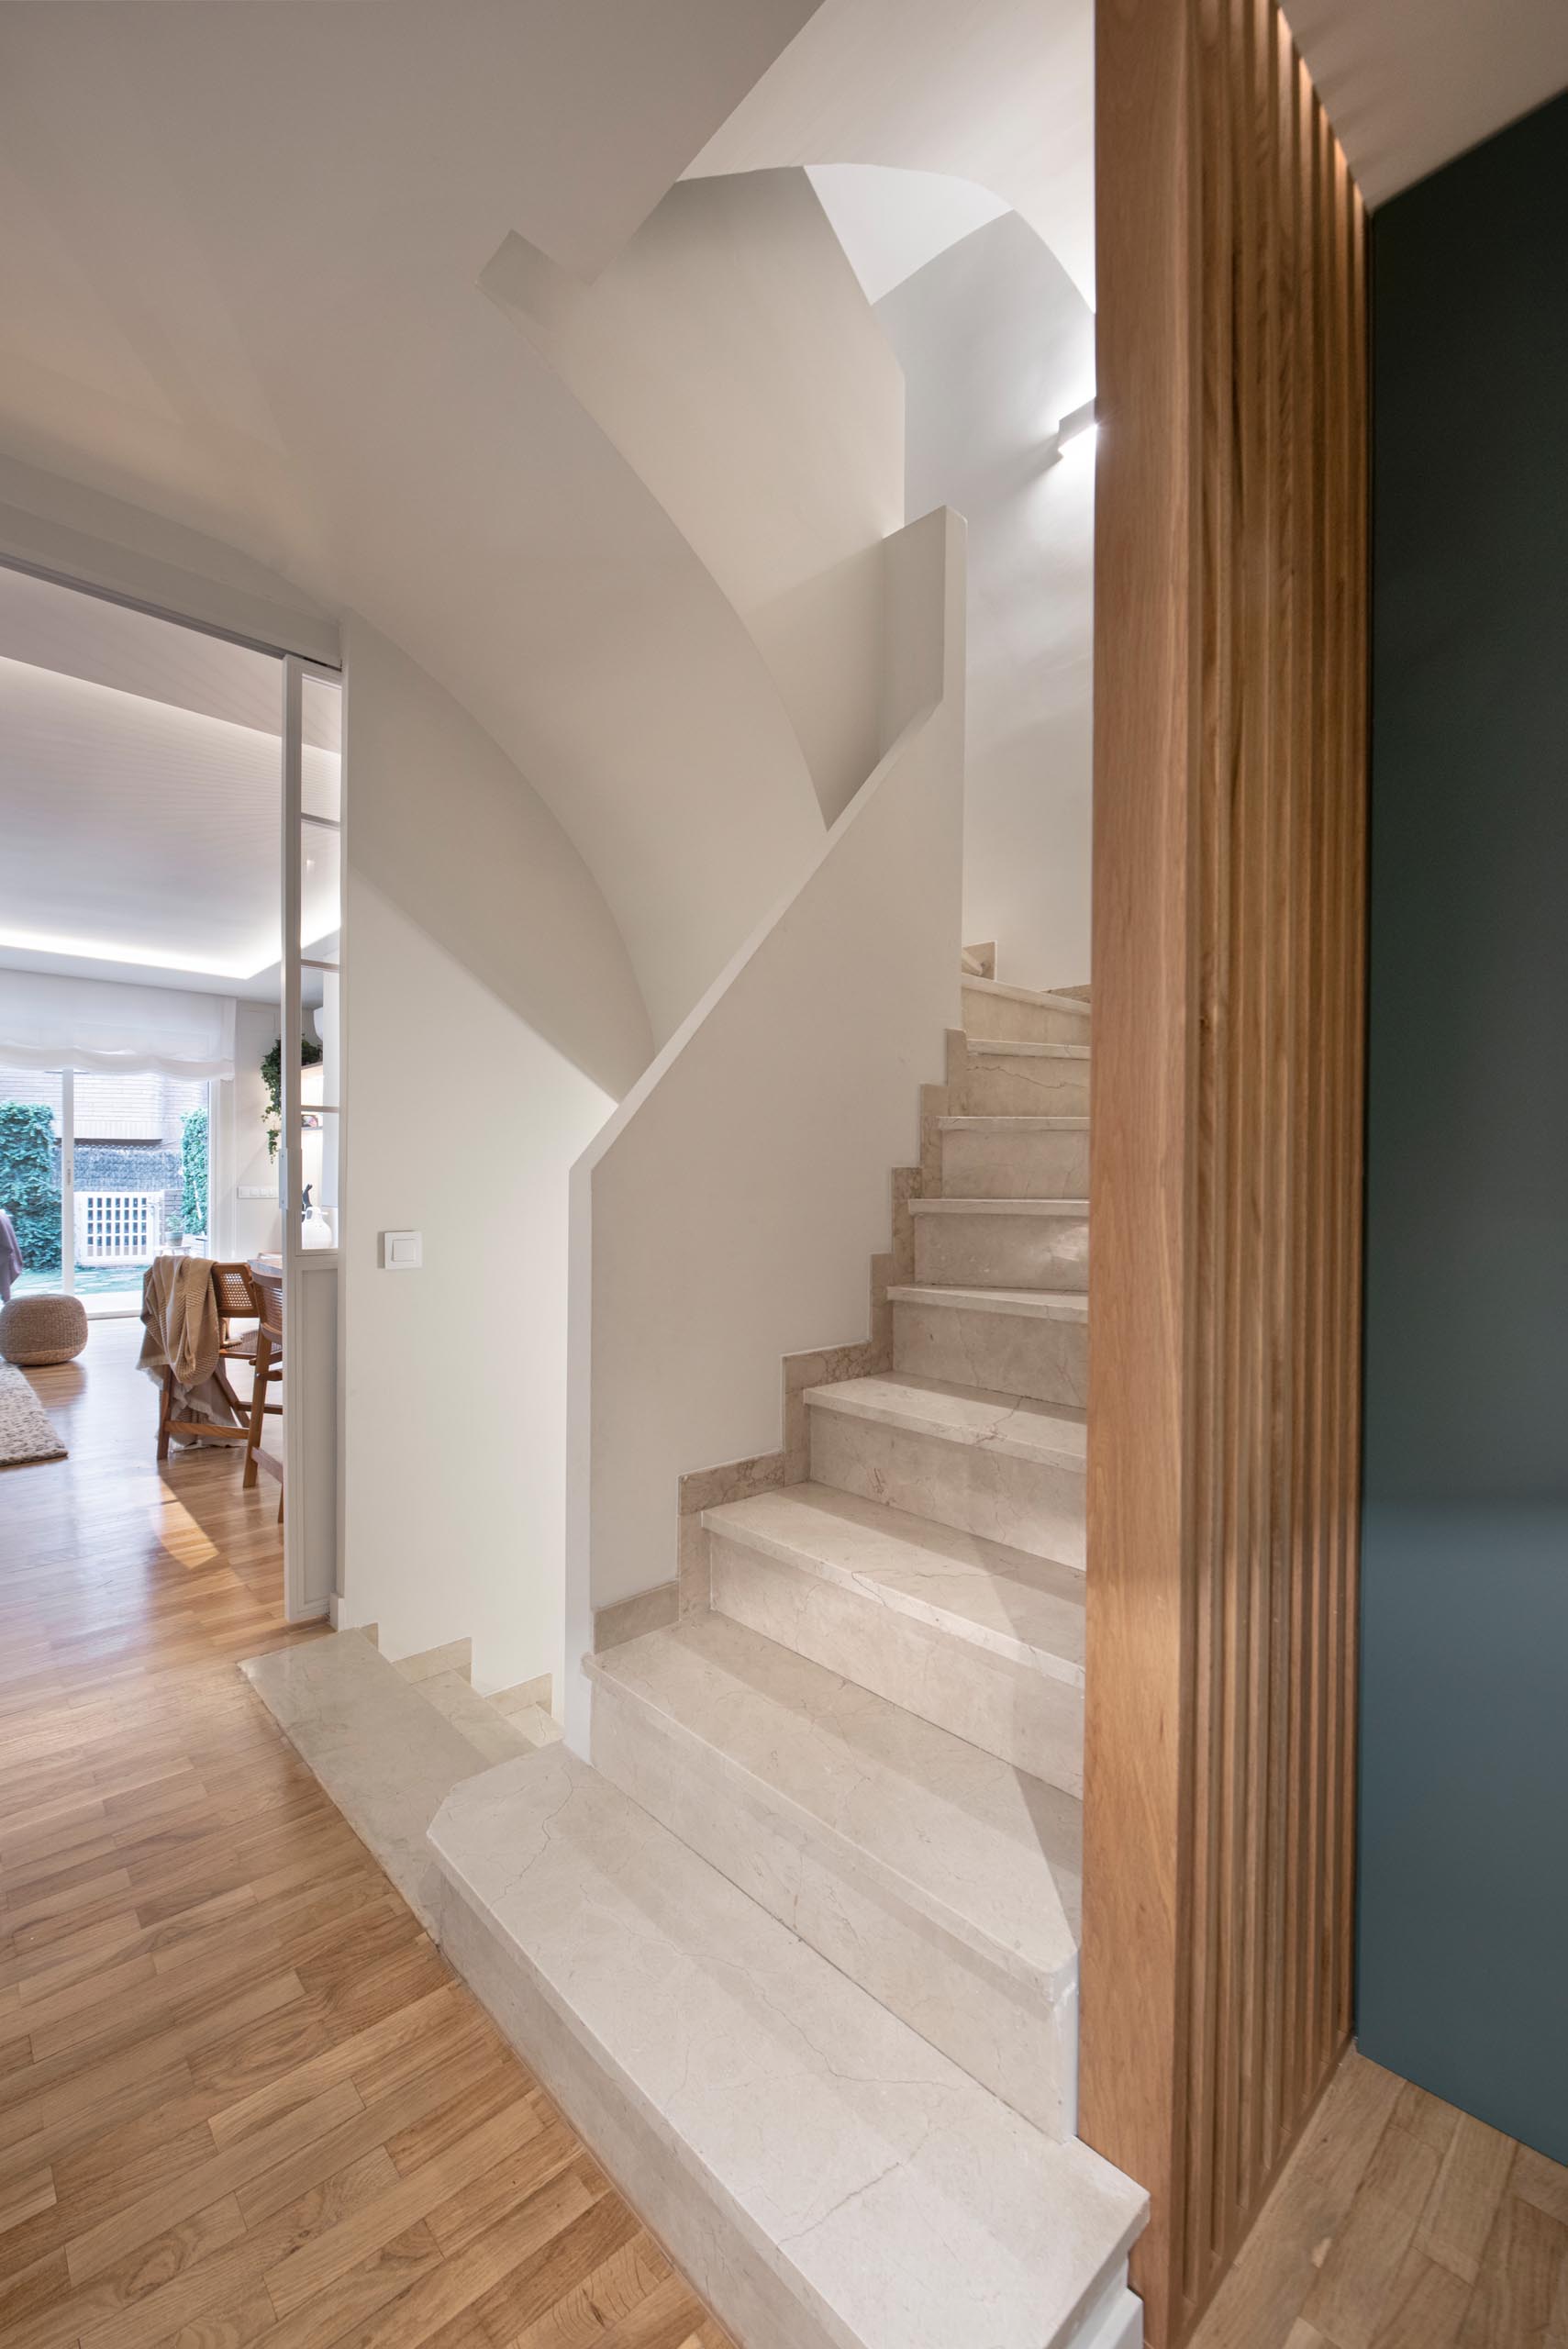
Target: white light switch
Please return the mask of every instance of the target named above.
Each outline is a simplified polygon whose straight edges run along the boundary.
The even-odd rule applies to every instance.
[[[382,1234],[382,1262],[384,1269],[395,1270],[417,1269],[422,1267],[422,1234],[417,1231],[386,1231]]]

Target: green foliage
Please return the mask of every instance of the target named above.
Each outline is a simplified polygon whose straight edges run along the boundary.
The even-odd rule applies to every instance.
[[[273,1043],[261,1064],[261,1072],[267,1088],[269,1105],[262,1121],[268,1136],[270,1153],[275,1157],[278,1139],[282,1126],[282,1044],[280,1040]],[[302,1034],[301,1067],[309,1067],[319,1063],[324,1054],[320,1042]]]
[[[52,1163],[52,1113],[47,1106],[0,1100],[0,1206],[11,1214],[25,1264],[29,1271],[52,1272],[61,1269],[61,1195],[54,1179]]]
[[[182,1123],[182,1180],[181,1219],[184,1236],[205,1235],[208,1228],[208,1111],[204,1106],[186,1114]]]

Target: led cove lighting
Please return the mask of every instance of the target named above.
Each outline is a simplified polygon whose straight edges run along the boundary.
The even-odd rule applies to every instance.
[[[238,979],[250,978],[277,957],[275,949],[261,948],[258,962],[237,964],[215,963],[177,951],[0,928],[0,948],[47,954],[185,972],[200,975]]]

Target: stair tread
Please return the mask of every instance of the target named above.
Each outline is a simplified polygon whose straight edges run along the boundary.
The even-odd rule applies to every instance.
[[[1033,990],[966,973],[962,976],[964,988],[1004,999],[1055,1010],[1086,1019],[1090,1017],[1090,1004],[1081,998],[1049,990]]]
[[[987,1311],[1029,1318],[1085,1322],[1088,1311],[1088,1298],[1084,1291],[1046,1291],[912,1284],[891,1286],[887,1292],[889,1301]]]
[[[985,1196],[945,1196],[911,1198],[907,1203],[913,1214],[1021,1215],[1046,1218],[1084,1218],[1088,1215],[1089,1202],[1086,1198],[997,1197]]]
[[[1003,1055],[1029,1058],[1060,1058],[1088,1062],[1092,1047],[1081,1044],[1015,1039],[967,1039],[967,1050],[971,1055]]]
[[[936,1120],[940,1131],[982,1130],[991,1129],[1001,1129],[1011,1134],[1033,1131],[1087,1131],[1090,1120],[1086,1115],[975,1115],[944,1116]]]
[[[1082,1804],[1074,1798],[882,1696],[724,1616],[710,1613],[626,1642],[589,1660],[589,1676],[629,1694],[719,1758],[731,1780],[837,1849],[843,1862],[1043,1998],[1064,1991],[1074,1981],[1082,1902]]]
[[[867,1598],[1033,1671],[1080,1687],[1084,1681],[1084,1576],[1078,1569],[862,1497],[806,1481],[704,1511],[703,1525],[780,1562],[851,1587]]]
[[[975,1534],[824,1485],[780,1485],[743,1501],[728,1501],[701,1516],[706,1527],[779,1561],[846,1586],[876,1602],[1030,1669],[1080,1687],[1084,1677],[1084,1582],[1080,1570]]]
[[[1086,1414],[1081,1409],[906,1374],[881,1373],[806,1390],[806,1404],[965,1445],[978,1446],[1044,1464],[1083,1469],[1085,1460]]]
[[[703,1615],[603,1652],[586,1665],[594,1680],[629,1693],[720,1759],[730,1779],[805,1825],[809,1822],[855,1871],[872,1876],[922,1915],[1034,1989],[1070,1987],[1074,1976],[1081,1898],[1082,1807],[1073,1798],[756,1631],[719,1615]]]
[[[594,2057],[682,2166],[710,2181],[789,2288],[828,2312],[825,2330],[871,2349],[939,2349],[961,2340],[983,2349],[1038,2349],[1061,2338],[1116,2271],[1147,2212],[1142,2192],[1079,2142],[1055,2143],[987,2092],[576,1756],[560,1745],[504,1765],[452,1792],[431,1827],[431,1842],[447,1878],[513,1950],[563,2029]]]

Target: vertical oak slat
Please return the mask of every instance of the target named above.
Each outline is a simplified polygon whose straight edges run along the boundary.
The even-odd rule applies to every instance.
[[[1085,1718],[1085,1776],[1102,1790],[1098,1827],[1124,1838],[1141,1865],[1103,1870],[1085,1898],[1085,1943],[1118,1953],[1117,1965],[1086,1964],[1082,1987],[1084,2047],[1092,2063],[1094,2132],[1151,2192],[1163,2232],[1142,2281],[1148,2323],[1158,2340],[1180,2307],[1180,2276],[1170,2263],[1185,2221],[1190,2142],[1167,2085],[1184,2051],[1195,1893],[1190,1809],[1196,1596],[1191,1578],[1168,1570],[1184,1551],[1192,1376],[1190,1308],[1196,1236],[1180,1171],[1192,1162],[1196,1101],[1191,1007],[1194,934],[1190,781],[1203,714],[1193,674],[1199,557],[1196,451],[1202,435],[1199,332],[1192,298],[1199,264],[1195,176],[1196,87],[1187,10],[1141,0],[1099,0],[1096,110],[1097,403],[1095,892],[1096,1051],[1091,1061],[1091,1214],[1098,1249],[1120,1272],[1095,1322],[1090,1367],[1100,1437],[1088,1462],[1088,1514],[1102,1555],[1118,1563],[1090,1581],[1090,1642],[1120,1663]]]
[[[1097,35],[1100,457],[1096,546],[1094,1058],[1083,2133],[1151,2188],[1154,2217],[1136,2260],[1151,2344],[1178,2343],[1224,2274],[1336,2061],[1349,2027],[1358,1420],[1366,593],[1364,216],[1343,161],[1273,0],[1101,0]]]

